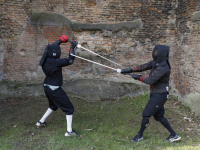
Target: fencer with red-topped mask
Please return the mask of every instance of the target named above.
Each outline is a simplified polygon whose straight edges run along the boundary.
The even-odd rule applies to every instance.
[[[150,99],[147,104],[142,114],[143,119],[142,119],[140,131],[137,134],[132,140],[134,142],[138,142],[143,139],[143,133],[149,122],[149,118],[153,115],[155,120],[160,122],[170,133],[170,135],[166,140],[170,142],[173,142],[178,141],[182,138],[173,130],[168,121],[164,116],[165,112],[164,105],[168,98],[169,92],[169,83],[171,68],[169,61],[169,47],[164,45],[156,45],[152,53],[153,60],[147,63],[138,66],[132,67],[126,69],[122,69],[120,73],[125,74],[135,72],[142,72],[146,70],[151,70],[149,75],[148,77],[141,75],[136,74],[132,74],[132,77],[136,80],[138,80],[149,85],[150,85]]]
[[[68,58],[60,58],[61,54],[61,50],[60,45],[61,43],[65,43],[69,41],[67,37],[68,36],[62,35],[59,39],[59,40],[50,45],[47,45],[39,65],[41,66],[44,73],[46,77],[45,76],[43,87],[44,85],[44,91],[49,103],[49,107],[45,113],[42,117],[36,124],[36,126],[40,127],[41,126],[45,126],[46,124],[45,120],[52,112],[57,110],[59,108],[66,114],[67,128],[67,132],[66,130],[65,136],[77,135],[78,133],[73,130],[72,127],[72,123],[73,117],[74,107],[64,90],[61,87],[63,83],[62,68],[73,64],[75,57],[70,54],[76,55],[75,54],[75,49],[78,43],[75,41],[69,42],[72,44],[71,45]]]

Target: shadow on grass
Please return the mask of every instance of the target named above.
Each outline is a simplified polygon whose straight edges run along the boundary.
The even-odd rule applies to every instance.
[[[196,117],[189,111],[187,107],[182,106],[174,97],[170,97],[165,106],[166,110],[166,117],[176,132],[182,137],[181,141],[174,143],[169,143],[164,140],[169,136],[168,131],[158,122],[156,122],[152,117],[148,126],[144,134],[144,140],[138,143],[134,143],[130,141],[139,130],[142,117],[141,116],[143,110],[147,103],[149,97],[147,94],[132,98],[128,97],[113,101],[89,102],[77,99],[71,98],[71,100],[74,105],[75,109],[73,121],[73,128],[79,132],[79,136],[73,137],[65,137],[64,134],[66,131],[66,125],[65,114],[60,110],[53,113],[46,119],[47,127],[36,128],[35,124],[42,116],[48,107],[48,103],[45,97],[26,97],[22,99],[12,99],[12,98],[1,101],[0,110],[0,150],[14,149],[17,150],[30,149],[67,150],[86,150],[90,149],[95,150],[128,150],[137,149],[141,150],[148,149],[166,149],[164,150],[172,149],[176,150],[191,149],[200,149],[200,125],[199,127],[200,119]],[[191,120],[183,119],[184,117],[192,119]]]

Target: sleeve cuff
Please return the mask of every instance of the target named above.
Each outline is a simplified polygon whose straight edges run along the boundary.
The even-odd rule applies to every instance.
[[[144,81],[145,77],[146,76],[140,76],[139,80],[142,82]]]

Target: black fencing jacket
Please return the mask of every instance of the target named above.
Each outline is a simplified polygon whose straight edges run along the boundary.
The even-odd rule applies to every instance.
[[[61,86],[63,82],[62,70],[62,66],[63,67],[70,65],[71,65],[70,60],[70,59],[74,59],[74,56],[71,56],[70,54],[69,58],[53,58],[47,57],[45,60],[44,64],[42,65],[42,69],[44,73],[46,76],[45,81],[44,79],[44,84],[46,84],[54,86]]]
[[[159,45],[154,46],[156,47],[158,51],[157,60],[153,60],[149,62],[139,66],[133,67],[133,72],[140,72],[151,69],[149,76],[150,77],[140,76],[139,80],[145,83],[150,85],[150,89],[151,93],[165,93],[169,91],[169,86],[170,72],[171,68],[168,60],[169,52],[169,46]]]

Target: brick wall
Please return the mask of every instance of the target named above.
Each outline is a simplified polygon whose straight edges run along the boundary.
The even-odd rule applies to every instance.
[[[199,45],[200,41],[199,32],[199,25],[198,12],[200,9],[200,2],[197,0],[170,0],[158,0],[154,1],[144,0],[120,0],[116,1],[112,0],[47,0],[42,1],[38,0],[22,0],[15,1],[5,0],[1,0],[0,5],[2,12],[0,16],[1,33],[0,34],[2,42],[0,46],[3,50],[0,53],[0,70],[2,79],[14,81],[41,83],[44,77],[41,68],[38,64],[45,48],[45,44],[50,44],[57,40],[61,34],[65,34],[72,40],[77,40],[81,45],[102,55],[126,67],[137,65],[151,60],[151,52],[155,44],[165,44],[170,46],[170,60],[172,68],[171,84],[174,94],[182,96],[192,92],[198,92],[200,88],[199,80],[200,62],[198,55],[200,50]],[[38,25],[27,24],[33,12],[57,13],[64,16],[72,21],[77,21],[81,23],[106,24],[114,24],[132,21],[139,19],[143,22],[142,28],[134,28],[130,30],[123,28],[117,31],[105,30],[76,30],[68,26],[57,26],[37,24]],[[119,81],[135,82],[129,77],[122,76],[111,70],[76,58],[75,63],[71,66],[67,67],[63,69],[64,81],[73,80],[83,78],[99,79]],[[99,57],[93,56],[85,51],[77,50],[77,55],[117,68],[119,67],[107,61],[103,60]],[[61,45],[62,53],[62,57],[67,57],[70,45],[65,43]],[[145,75],[149,74],[146,71]]]
[[[200,47],[199,46],[200,42],[199,37],[199,18],[193,19],[195,13],[196,13],[198,17],[198,12],[200,9],[200,1],[194,0],[186,0],[188,1],[183,1],[178,3],[177,5],[176,14],[176,26],[175,30],[176,34],[176,38],[175,43],[173,47],[173,53],[172,58],[173,62],[172,73],[173,84],[174,89],[177,89],[178,93],[183,96],[192,92],[194,93],[200,91],[200,86],[199,82],[200,76],[199,67],[200,63],[199,58]]]

